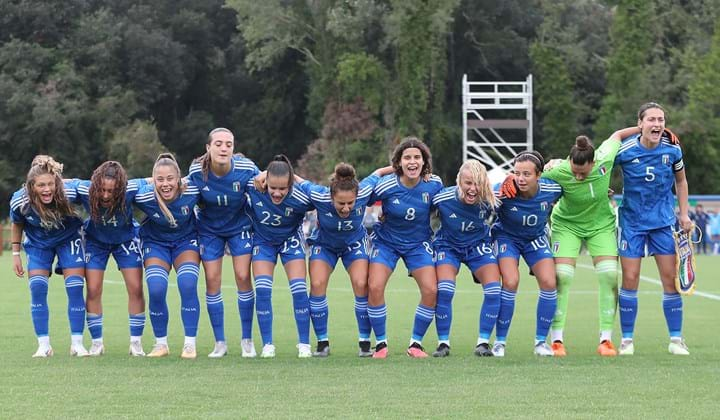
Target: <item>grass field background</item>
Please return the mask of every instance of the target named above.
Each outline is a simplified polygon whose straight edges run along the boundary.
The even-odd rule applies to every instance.
[[[720,395],[720,299],[720,257],[698,257],[698,290],[708,295],[685,298],[684,333],[692,355],[686,358],[667,354],[667,332],[661,306],[661,286],[643,280],[640,287],[640,305],[633,357],[606,359],[595,355],[598,334],[596,281],[588,259],[581,259],[571,294],[565,338],[569,355],[562,359],[540,359],[532,355],[537,287],[534,278],[523,275],[505,359],[481,358],[473,356],[482,292],[464,267],[458,279],[452,334],[452,356],[442,359],[413,360],[404,355],[419,294],[414,282],[401,265],[392,277],[387,292],[390,357],[386,360],[358,359],[352,293],[346,273],[339,268],[332,278],[328,293],[332,355],[327,359],[297,359],[297,340],[286,277],[278,270],[273,294],[275,342],[278,356],[272,360],[240,358],[240,328],[230,264],[225,265],[223,292],[229,355],[217,361],[206,358],[214,343],[204,303],[204,285],[201,277],[199,288],[202,309],[197,360],[189,361],[179,359],[183,339],[177,288],[169,289],[170,323],[169,330],[170,356],[160,360],[128,357],[127,297],[119,272],[108,269],[104,294],[104,331],[107,354],[99,358],[69,358],[69,331],[66,313],[66,295],[58,275],[50,279],[50,333],[55,356],[46,360],[30,358],[36,347],[29,310],[27,280],[14,277],[8,252],[0,258],[6,274],[2,302],[0,353],[2,362],[0,404],[2,418],[119,417],[190,418],[202,417],[267,418],[349,417],[356,418],[499,417],[522,418],[552,417],[571,418],[666,418],[679,417],[718,418]],[[648,281],[658,276],[653,260],[645,259],[642,273]],[[429,351],[437,345],[434,323],[423,343]],[[147,352],[154,341],[149,320],[142,341]],[[256,349],[261,350],[259,334],[255,325]],[[619,343],[619,323],[614,338]]]

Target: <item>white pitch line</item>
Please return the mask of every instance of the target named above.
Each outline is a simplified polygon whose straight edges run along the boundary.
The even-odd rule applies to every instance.
[[[713,300],[720,301],[720,295],[718,295],[706,292],[698,291],[696,290],[693,294],[693,296],[699,296],[707,298]],[[651,277],[640,275],[640,280],[650,283],[663,286],[660,280]],[[585,264],[577,264],[577,266],[583,268],[595,271],[594,270],[594,266]]]
[[[385,293],[409,293],[418,292],[417,288],[410,289],[400,288],[402,289],[395,288],[391,289],[387,289]],[[694,295],[705,297],[709,299],[720,301],[720,295],[704,292],[695,291]],[[481,286],[477,284],[477,290],[464,290],[460,289],[455,291],[455,294],[482,294]],[[599,292],[591,290],[580,290],[572,291],[571,289],[570,295],[595,295]],[[350,287],[345,288],[329,287],[326,290],[334,292],[353,292]],[[640,276],[642,280],[659,285],[662,285],[659,280],[644,276]],[[105,279],[103,283],[119,285],[125,285],[123,281],[109,280]],[[638,291],[639,294],[657,295],[663,293],[660,291]],[[517,295],[536,295],[538,291],[519,291]],[[235,285],[229,284],[221,286],[221,289],[234,290],[236,289]],[[595,270],[593,266],[578,263],[578,267]],[[169,287],[176,287],[175,283],[169,283]]]

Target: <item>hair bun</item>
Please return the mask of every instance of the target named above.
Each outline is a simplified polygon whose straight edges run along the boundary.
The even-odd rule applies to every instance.
[[[351,180],[355,179],[356,175],[355,170],[351,165],[344,162],[336,164],[334,171],[334,179],[340,181]]]
[[[588,150],[593,147],[591,140],[586,136],[584,135],[579,135],[581,136],[577,136],[575,141],[575,145],[579,151],[583,151]]]

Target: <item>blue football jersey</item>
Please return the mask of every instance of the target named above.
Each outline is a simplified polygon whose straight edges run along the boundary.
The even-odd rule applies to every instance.
[[[274,204],[268,192],[261,192],[256,190],[251,179],[247,185],[248,200],[247,205],[248,213],[253,221],[253,241],[259,240],[264,243],[279,246],[300,229],[306,212],[313,209],[309,194],[309,187],[310,183],[306,181],[300,184],[295,183],[291,191],[279,205]]]
[[[374,188],[381,178],[373,174],[364,179],[359,183],[357,196],[355,204],[348,217],[344,218],[339,216],[332,201],[329,187],[313,184],[309,185],[309,195],[313,205],[317,210],[318,226],[313,230],[309,239],[310,243],[337,250],[344,250],[347,246],[364,238],[366,233],[363,223],[364,214]]]
[[[20,223],[24,224],[25,243],[40,248],[53,248],[58,245],[63,243],[77,234],[82,225],[81,219],[76,216],[69,216],[62,219],[59,224],[55,225],[48,224],[42,221],[35,210],[31,206],[26,190],[23,188],[13,194],[10,204],[10,218],[13,223]],[[76,193],[71,181],[66,183],[66,196],[70,202],[76,201]]]
[[[253,179],[259,172],[255,164],[249,159],[242,157],[233,157],[231,162],[232,168],[230,172],[220,177],[208,171],[207,180],[203,179],[201,163],[194,161],[189,170],[189,179],[200,190],[201,200],[197,212],[198,228],[201,233],[209,233],[222,236],[232,236],[251,229],[252,223],[245,210],[246,198],[246,186],[249,180]]]
[[[484,242],[490,242],[490,227],[487,222],[493,212],[492,207],[485,203],[477,205],[470,205],[463,202],[459,199],[457,186],[443,188],[433,199],[433,206],[437,209],[441,224],[440,229],[436,232],[434,244],[459,250]]]
[[[412,188],[408,188],[403,185],[396,174],[392,174],[383,177],[375,187],[372,200],[382,200],[383,221],[374,227],[375,235],[388,244],[392,244],[402,251],[406,251],[417,248],[424,241],[429,241],[432,235],[430,220],[432,201],[434,197],[443,187],[440,178],[434,175],[427,181],[422,180]]]
[[[188,181],[184,192],[171,202],[167,203],[167,208],[175,219],[175,223],[170,223],[161,209],[155,197],[154,185],[150,184],[141,186],[135,197],[134,204],[148,216],[142,223],[140,231],[141,238],[160,242],[164,241],[168,242],[178,240],[197,233],[194,208],[199,199],[199,192],[196,186]]]
[[[119,209],[112,215],[107,214],[107,209],[101,208],[102,212],[98,221],[93,220],[89,216],[84,222],[85,234],[89,237],[101,243],[112,245],[120,244],[132,240],[135,236],[135,231],[132,208],[132,204],[140,186],[146,184],[144,179],[134,179],[128,181],[125,198],[125,209]],[[89,190],[91,182],[87,180],[73,180],[70,185],[75,189],[76,193],[75,203],[82,204],[89,215],[90,213],[90,203]]]
[[[673,145],[664,139],[656,148],[648,149],[641,144],[639,134],[624,140],[615,159],[615,164],[621,166],[624,186],[622,203],[619,210],[621,226],[627,226],[636,229],[654,229],[674,225],[676,220],[674,209],[674,198],[672,190],[675,180],[675,173],[684,169],[681,146]]]
[[[493,235],[498,236],[504,236],[523,241],[531,241],[545,234],[545,230],[552,205],[562,196],[562,188],[557,182],[543,178],[538,179],[539,188],[535,196],[531,198],[523,198],[518,195],[513,199],[503,198],[497,211],[498,219],[493,229]],[[494,187],[495,191],[499,191],[500,183]]]

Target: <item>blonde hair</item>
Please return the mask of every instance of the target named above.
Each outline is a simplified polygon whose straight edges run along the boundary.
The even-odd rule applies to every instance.
[[[179,196],[184,192],[185,186],[182,179],[180,169],[174,156],[170,153],[161,153],[156,160],[153,169],[153,180],[155,177],[157,168],[161,166],[168,166],[174,169],[177,175],[178,191],[177,195]],[[157,185],[154,189],[155,197],[159,206],[166,219],[172,227],[176,225],[176,220],[167,206],[167,204],[160,194]]]
[[[498,204],[497,200],[494,194],[488,177],[486,168],[480,161],[472,159],[463,163],[459,169],[456,179],[456,184],[459,188],[461,181],[461,175],[463,171],[468,171],[472,179],[478,186],[478,194],[480,198],[478,204],[485,203],[492,207],[496,207]],[[464,194],[461,188],[458,189],[459,198],[464,199]]]
[[[63,165],[47,155],[37,155],[33,160],[29,171],[26,178],[25,187],[26,193],[29,199],[27,206],[22,209],[23,214],[27,214],[31,207],[39,216],[43,224],[57,228],[62,226],[62,218],[76,215],[65,194],[63,181],[62,177]],[[52,202],[48,204],[44,204],[34,189],[36,178],[42,175],[50,175],[54,177],[55,185],[55,189]]]

